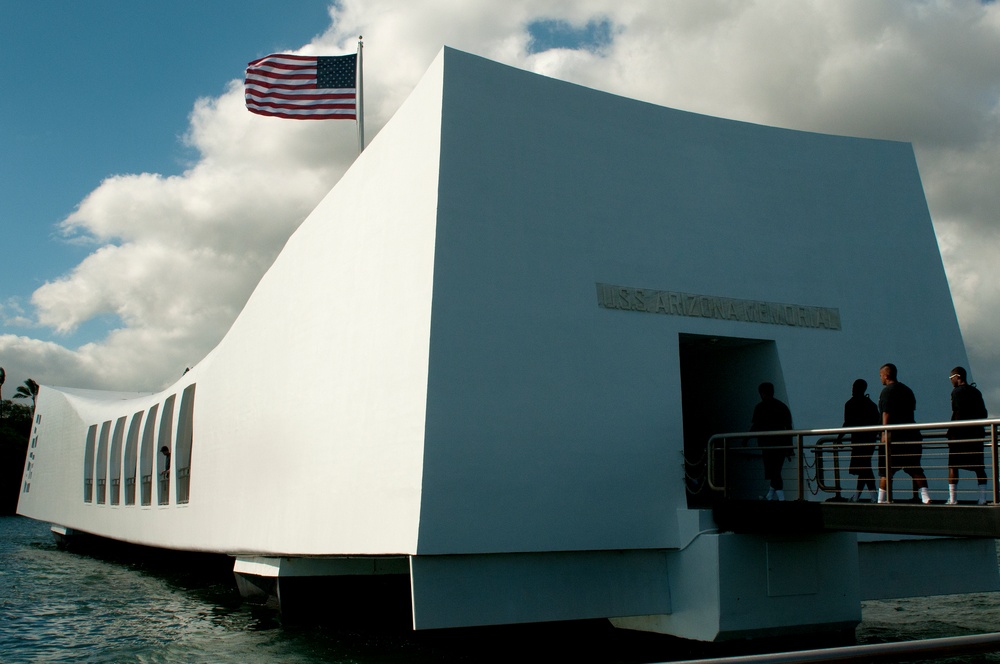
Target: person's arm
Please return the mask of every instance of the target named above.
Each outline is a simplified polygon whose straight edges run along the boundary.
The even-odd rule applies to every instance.
[[[845,404],[844,411],[844,417],[842,427],[847,427],[848,418],[849,410],[847,404]],[[841,432],[836,439],[836,443],[841,443],[844,438],[845,434]]]

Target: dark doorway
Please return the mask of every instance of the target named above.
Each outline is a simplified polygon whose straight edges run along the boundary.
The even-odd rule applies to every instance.
[[[774,340],[680,334],[679,339],[684,447],[688,476],[688,502],[691,507],[710,506],[713,498],[705,480],[706,464],[706,445],[709,438],[716,433],[748,431],[754,407],[759,400],[757,388],[762,381],[774,383],[776,397],[787,403],[786,391],[776,345]]]

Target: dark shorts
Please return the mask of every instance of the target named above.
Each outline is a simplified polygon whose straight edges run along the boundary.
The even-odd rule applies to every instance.
[[[902,470],[912,476],[915,471],[922,472],[921,462],[922,450],[922,442],[893,442],[891,446],[893,469],[893,475],[897,470]],[[878,448],[879,455],[879,477],[887,477],[885,453],[885,446],[880,444]]]
[[[849,473],[856,476],[866,472],[871,474],[872,470],[872,457],[875,451],[875,444],[858,444],[851,447],[851,455]]]
[[[948,430],[949,446],[948,464],[950,468],[963,469],[973,471],[984,471],[984,438],[986,433],[983,427],[953,427]]]
[[[787,451],[782,449],[771,449],[764,447],[762,451],[765,478],[769,481],[772,488],[777,489],[783,489],[782,468],[787,455]]]
[[[984,447],[982,442],[951,442],[949,446],[948,464],[950,468],[961,469],[973,471],[985,471],[984,454]]]

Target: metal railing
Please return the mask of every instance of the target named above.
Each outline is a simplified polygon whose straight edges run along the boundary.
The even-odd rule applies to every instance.
[[[763,477],[762,450],[786,450],[793,458],[795,463],[783,465],[782,479],[791,483],[799,501],[807,500],[807,492],[821,499],[838,499],[845,490],[843,472],[845,467],[849,467],[851,450],[859,445],[873,446],[871,442],[856,444],[849,441],[852,433],[872,432],[880,437],[874,443],[875,451],[872,455],[872,470],[877,480],[882,474],[879,465],[880,447],[887,463],[887,499],[892,502],[892,477],[910,463],[901,463],[894,449],[917,444],[923,446],[919,462],[935,492],[947,487],[949,442],[946,433],[949,428],[984,427],[986,437],[968,439],[973,441],[984,440],[984,461],[992,504],[1000,505],[1000,488],[996,481],[998,470],[998,452],[997,441],[1000,430],[1000,418],[962,421],[862,427],[813,429],[759,432],[737,432],[712,435],[707,444],[706,454],[707,460],[706,477],[708,487],[728,498],[756,498],[760,488],[767,486]],[[758,441],[769,438],[791,438],[791,445],[761,446]],[[909,438],[918,431],[923,442],[906,440],[892,444],[893,435],[897,436],[906,431]],[[959,486],[968,485],[969,475],[960,476]],[[846,455],[848,460],[845,464],[841,458]]]
[[[133,475],[126,478],[125,489],[125,505],[134,505],[136,497],[136,479]]]
[[[151,504],[152,487],[152,474],[143,474],[141,478],[141,505],[148,506]]]
[[[111,480],[110,491],[110,505],[120,505],[120,496],[121,482],[119,478],[114,478]]]
[[[177,504],[184,504],[189,502],[190,478],[190,466],[177,468],[177,482],[176,486],[177,494]]]
[[[158,502],[159,506],[169,504],[170,469],[167,469],[160,471],[158,485],[159,483]]]

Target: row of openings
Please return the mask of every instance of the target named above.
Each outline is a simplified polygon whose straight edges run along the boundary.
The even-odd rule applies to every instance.
[[[176,394],[169,397],[161,404],[155,404],[146,411],[135,412],[126,428],[127,416],[90,426],[87,434],[84,461],[84,502],[117,505],[136,505],[137,480],[140,506],[152,505],[155,484],[157,505],[168,505],[172,470],[175,477],[175,503],[182,504],[189,503],[191,456],[195,384],[191,384],[182,391],[178,417],[174,418]]]
[[[41,421],[41,414],[36,414],[34,424],[27,462],[25,470],[22,492],[27,494],[30,490],[30,483],[32,476],[35,454],[34,450],[37,446],[38,438],[38,432]]]

